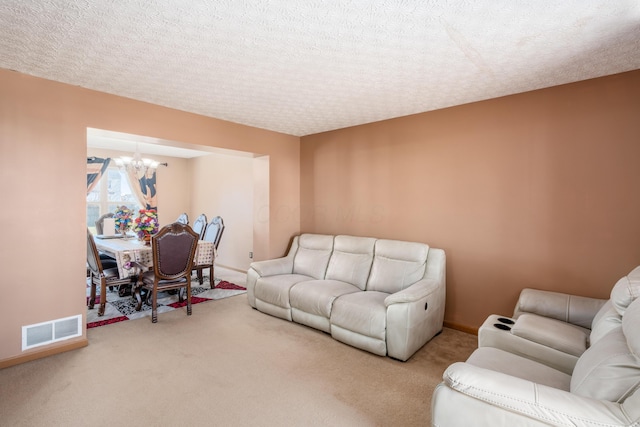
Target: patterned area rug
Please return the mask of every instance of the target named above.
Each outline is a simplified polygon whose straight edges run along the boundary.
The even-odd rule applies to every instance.
[[[107,289],[107,302],[104,316],[98,316],[100,297],[96,296],[94,309],[87,309],[87,329],[133,319],[151,316],[151,305],[144,302],[140,311],[135,310],[137,303],[132,295],[120,296],[115,288],[112,292]],[[197,281],[192,280],[192,305],[213,300],[221,299],[245,293],[246,288],[226,281],[214,280],[215,286],[213,290],[208,287],[209,279],[205,274],[203,282],[206,286],[200,286]],[[158,316],[162,313],[186,306],[186,302],[178,303],[178,295],[161,292],[158,296]],[[90,296],[90,287],[87,281],[87,303]]]

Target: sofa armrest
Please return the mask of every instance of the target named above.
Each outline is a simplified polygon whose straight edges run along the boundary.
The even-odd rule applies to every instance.
[[[384,301],[386,308],[393,304],[415,302],[424,299],[431,294],[436,291],[439,287],[444,285],[439,280],[433,279],[423,279],[400,291],[386,297]]]
[[[443,376],[445,386],[469,397],[483,402],[490,407],[477,416],[485,418],[492,417],[498,425],[506,412],[553,425],[616,426],[628,426],[633,422],[620,404],[583,397],[566,391],[546,386],[498,372],[482,368],[463,362],[457,362],[448,367]],[[438,401],[434,395],[434,412],[438,411],[437,405],[448,405],[445,400]],[[474,419],[474,413],[468,413],[463,415]],[[458,412],[463,413],[463,408],[458,408]]]
[[[293,271],[293,257],[285,257],[273,259],[268,260],[258,261],[251,263],[250,267],[256,271],[260,277],[272,276],[282,274],[291,274]]]
[[[524,313],[531,313],[559,320],[590,329],[594,317],[607,300],[579,296],[556,292],[539,290],[526,288],[521,291],[519,298],[514,311],[514,317],[516,318]]]

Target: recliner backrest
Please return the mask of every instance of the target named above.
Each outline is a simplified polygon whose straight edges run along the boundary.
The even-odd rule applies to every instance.
[[[623,277],[615,284],[610,293],[610,299],[598,312],[594,318],[591,325],[590,345],[594,344],[603,337],[610,331],[621,325],[624,314],[630,304],[640,296],[640,266],[638,266],[627,275]]]
[[[640,299],[636,299],[627,309],[622,319],[622,325],[612,330],[594,344],[581,355],[577,362],[572,375],[570,391],[575,394],[600,400],[622,403],[632,395],[639,393],[640,385]]]
[[[330,258],[326,275],[326,279],[343,281],[355,285],[361,290],[365,290],[372,264],[376,239],[374,238],[347,236],[341,235],[335,237],[333,251]]]
[[[371,271],[366,288],[367,291],[379,291],[391,294],[401,291],[424,277],[429,246],[423,243],[388,240],[381,239],[376,241],[374,252],[374,258]]]
[[[324,279],[326,273],[327,267],[333,248],[334,236],[330,235],[310,234],[301,234],[298,240],[298,248],[294,258],[293,269],[293,273],[304,275],[318,279]]]

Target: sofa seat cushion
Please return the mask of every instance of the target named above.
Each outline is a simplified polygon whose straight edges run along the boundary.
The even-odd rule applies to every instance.
[[[330,318],[331,326],[335,325],[344,329],[369,337],[384,341],[386,340],[386,308],[384,301],[389,294],[383,292],[371,291],[361,291],[340,296],[334,302]]]
[[[290,308],[290,300],[289,296],[290,290],[296,284],[304,281],[313,280],[311,277],[298,274],[284,274],[259,278],[256,283],[255,290],[255,297],[259,300],[280,307],[288,309]]]
[[[337,297],[347,294],[360,291],[357,287],[348,283],[336,280],[312,280],[298,283],[293,286],[290,291],[290,303],[291,307],[311,314],[322,316],[329,320],[333,304]]]
[[[534,314],[525,313],[519,316],[512,328],[512,334],[533,342],[579,357],[587,348],[589,335],[589,331],[583,328],[558,320]]]
[[[506,351],[491,347],[482,347],[475,350],[467,360],[467,363],[483,368],[531,381],[537,383],[566,391],[570,391],[571,380],[571,376],[565,373],[545,365],[511,353]]]

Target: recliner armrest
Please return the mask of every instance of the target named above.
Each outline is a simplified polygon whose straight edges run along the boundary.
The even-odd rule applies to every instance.
[[[633,422],[620,404],[588,398],[512,376],[479,367],[463,362],[457,362],[448,367],[443,375],[444,385],[467,396],[481,401],[496,409],[496,425],[500,424],[502,410],[553,425],[618,426],[628,426]],[[482,417],[491,415],[485,410]],[[472,419],[474,414],[465,414]]]
[[[594,317],[607,300],[579,296],[556,292],[525,288],[521,292],[514,311],[514,319],[524,313],[531,313],[546,317],[552,318],[590,329]]]
[[[280,258],[261,261],[258,261],[251,263],[250,267],[256,271],[260,277],[270,276],[284,274],[291,274],[293,271],[293,258],[288,256]]]
[[[386,307],[388,307],[393,304],[402,303],[409,303],[421,300],[436,291],[439,287],[444,285],[439,280],[431,279],[422,279],[401,291],[391,294],[385,298],[384,302]]]

